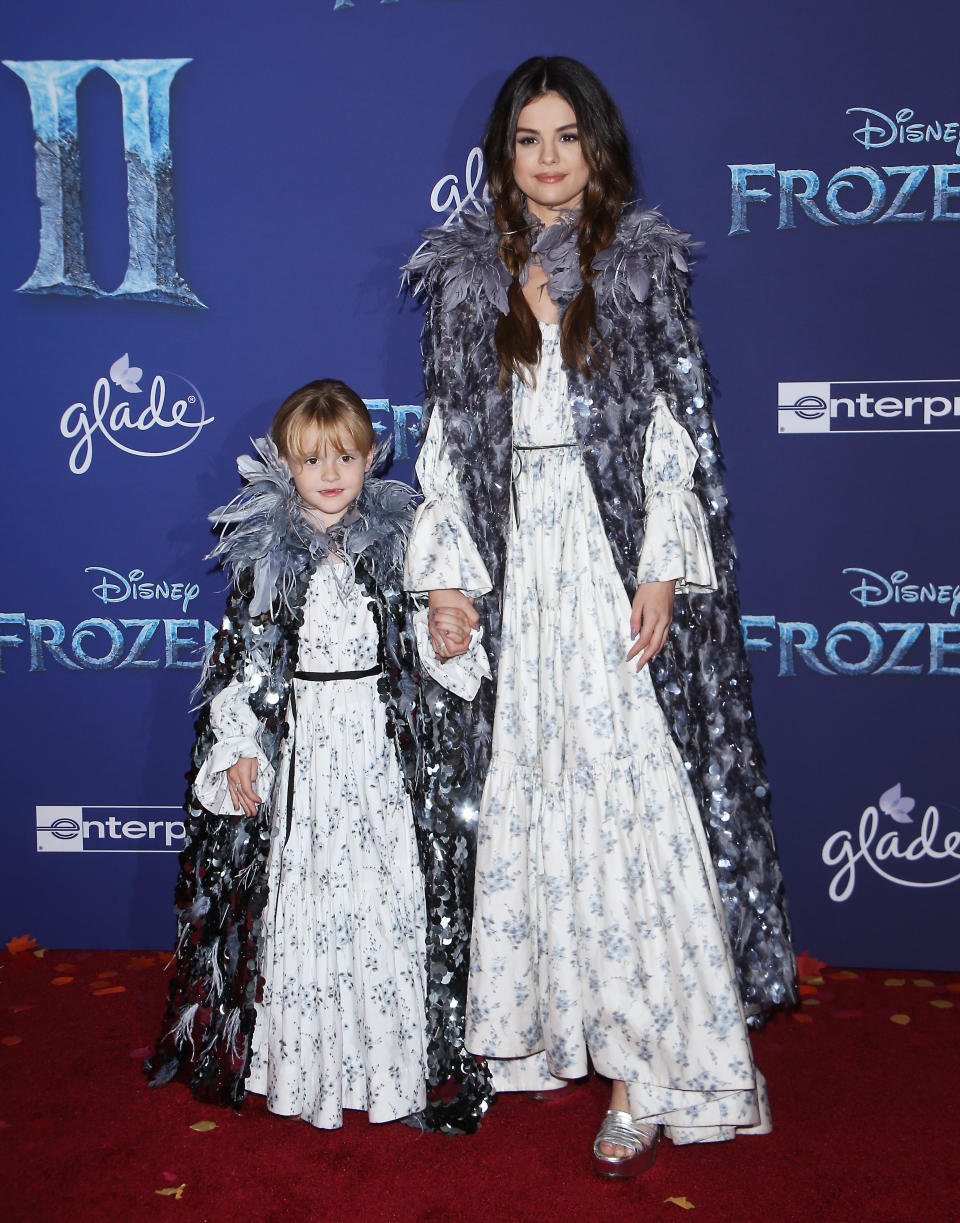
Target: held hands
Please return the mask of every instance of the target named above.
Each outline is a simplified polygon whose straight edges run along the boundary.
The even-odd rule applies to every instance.
[[[663,582],[648,582],[640,584],[633,600],[630,623],[631,637],[635,639],[627,656],[627,661],[639,656],[636,669],[638,671],[661,651],[666,639],[672,619],[675,589],[675,580]]]
[[[238,812],[242,809],[247,816],[255,816],[257,806],[261,801],[253,789],[258,769],[257,758],[241,758],[226,772],[229,788],[229,794],[233,802],[234,810]]]
[[[475,609],[471,598],[454,589],[429,591],[429,632],[436,656],[442,663],[468,651],[471,631],[479,622],[479,616]]]

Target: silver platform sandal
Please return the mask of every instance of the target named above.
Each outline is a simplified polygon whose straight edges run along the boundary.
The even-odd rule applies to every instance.
[[[595,1139],[593,1151],[595,1172],[602,1177],[625,1178],[636,1176],[652,1167],[656,1157],[660,1131],[660,1125],[635,1121],[628,1113],[617,1110],[608,1110]],[[601,1143],[609,1143],[628,1148],[632,1151],[631,1155],[620,1157],[604,1154],[600,1149]]]

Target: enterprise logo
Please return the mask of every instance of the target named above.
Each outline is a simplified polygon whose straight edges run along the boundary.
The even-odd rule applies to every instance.
[[[37,852],[178,852],[183,848],[185,833],[182,808],[170,806],[36,806]]]
[[[892,381],[795,382],[779,383],[778,408],[778,433],[886,433],[960,431],[960,380]]]

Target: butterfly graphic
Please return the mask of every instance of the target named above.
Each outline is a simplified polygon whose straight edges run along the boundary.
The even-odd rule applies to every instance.
[[[916,800],[912,798],[902,796],[900,783],[881,794],[878,805],[881,811],[889,816],[898,823],[909,823],[913,822],[909,814],[914,808]]]
[[[124,353],[121,357],[114,361],[110,368],[110,378],[115,384],[128,393],[138,393],[142,390],[138,384],[143,375],[142,368],[130,365],[128,353]]]

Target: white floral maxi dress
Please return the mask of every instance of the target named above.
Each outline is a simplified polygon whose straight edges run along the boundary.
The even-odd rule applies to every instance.
[[[258,1005],[248,1090],[265,1095],[271,1112],[299,1116],[320,1128],[339,1128],[344,1108],[367,1111],[373,1123],[405,1117],[425,1107],[425,903],[412,814],[394,748],[386,733],[385,712],[374,677],[321,682],[294,679],[296,711],[292,825],[285,845],[291,734],[284,740],[268,869],[269,893],[260,945],[260,969],[265,979],[262,1005]],[[300,640],[299,670],[322,672],[369,669],[377,663],[377,632],[365,592],[357,585],[341,599],[332,565],[324,563],[310,579]],[[216,811],[233,810],[226,792],[226,770],[242,756],[258,756],[257,794],[269,795],[274,775],[257,742],[257,719],[248,705],[245,681],[231,683],[211,704],[211,723],[218,739],[194,785],[201,803]]]
[[[600,1073],[626,1082],[632,1116],[665,1123],[674,1142],[716,1141],[770,1128],[764,1083],[754,1065],[705,833],[684,768],[654,693],[648,670],[627,661],[631,605],[613,561],[593,491],[576,445],[556,325],[542,324],[543,349],[534,389],[514,381],[514,519],[506,566],[501,658],[491,760],[480,807],[473,934],[467,1008],[467,1048],[490,1059],[498,1089],[541,1089],[587,1073],[587,1053]],[[678,589],[694,593],[716,586],[704,512],[691,486],[697,450],[663,403],[653,410],[644,461],[646,528],[638,575],[641,581],[678,579]],[[405,582],[413,590],[459,587],[473,596],[491,589],[486,569],[463,524],[455,473],[444,451],[440,417],[434,414],[417,470],[425,494],[408,551]],[[476,691],[477,678],[464,689],[464,671],[478,673],[477,651],[441,667],[422,646],[425,666],[463,696]]]

